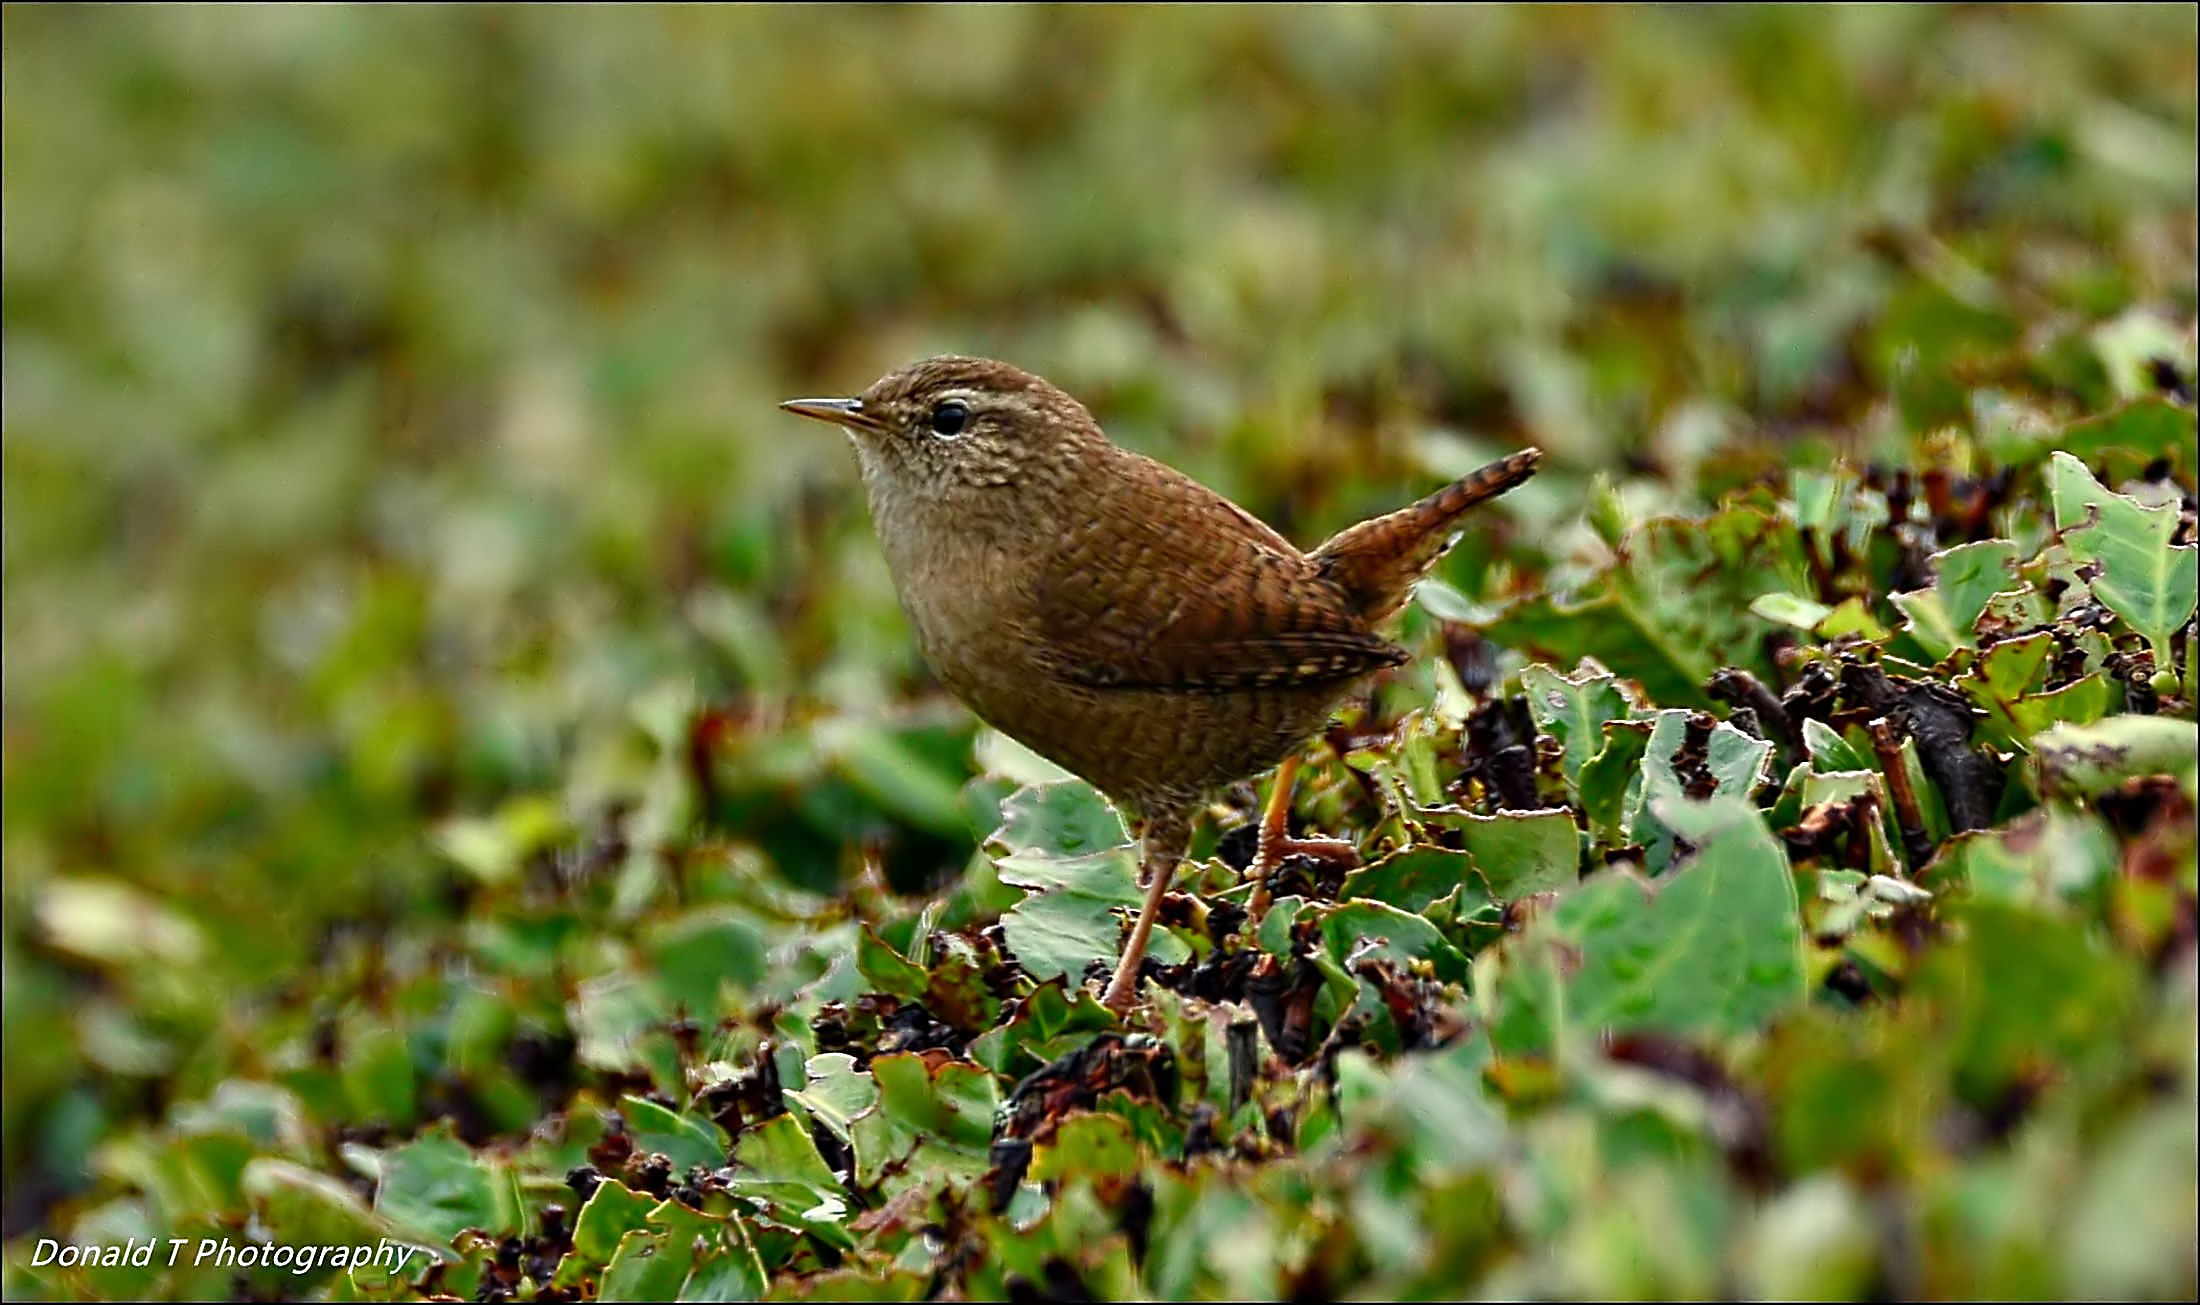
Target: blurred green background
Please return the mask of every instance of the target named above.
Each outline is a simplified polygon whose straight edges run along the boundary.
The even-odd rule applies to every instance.
[[[2192,352],[2196,31],[2190,7],[1558,9],[6,8],[4,37],[5,1235],[43,1229],[88,1182],[98,1145],[264,1060],[327,1004],[311,976],[347,947],[438,955],[436,930],[588,830],[615,886],[606,919],[636,918],[679,884],[650,841],[694,816],[673,789],[698,748],[742,753],[710,805],[717,828],[794,884],[829,889],[873,850],[906,889],[952,874],[970,850],[956,798],[972,728],[930,685],[907,637],[842,446],[773,409],[787,395],[849,392],[927,352],[992,353],[1044,374],[1086,400],[1118,439],[1183,467],[1304,540],[1529,439],[1554,467],[1507,511],[1516,540],[1562,574],[1580,491],[1601,471],[1643,503],[1673,507],[1788,458],[1900,456],[1915,433],[1992,422],[1977,388],[2003,384],[2051,420],[2146,389],[2145,357]],[[1466,549],[1446,573],[1470,596],[1491,559]],[[2020,378],[1995,371],[2019,343],[2036,365]]]

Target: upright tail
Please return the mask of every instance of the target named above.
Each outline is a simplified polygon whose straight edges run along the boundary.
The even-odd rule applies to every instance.
[[[1470,509],[1513,488],[1532,476],[1542,455],[1540,449],[1530,447],[1489,464],[1405,508],[1351,526],[1322,544],[1311,555],[1326,577],[1339,586],[1372,626],[1403,606],[1414,585],[1450,544],[1461,516]]]

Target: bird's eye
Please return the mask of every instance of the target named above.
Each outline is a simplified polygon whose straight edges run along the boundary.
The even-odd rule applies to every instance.
[[[948,400],[940,403],[932,410],[929,420],[930,427],[936,434],[949,437],[959,435],[964,429],[969,416],[969,407],[960,400]]]

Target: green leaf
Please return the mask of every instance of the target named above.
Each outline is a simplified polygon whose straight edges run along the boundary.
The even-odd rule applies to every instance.
[[[1077,858],[1128,844],[1130,839],[1115,809],[1092,787],[1080,780],[1066,780],[1027,786],[1012,794],[1002,805],[1002,823],[987,841],[1021,855],[1041,855],[1062,858]]]
[[[719,1240],[718,1253],[701,1256],[678,1297],[683,1301],[706,1302],[748,1301],[764,1298],[769,1277],[755,1250],[738,1223],[728,1220],[728,1231]]]
[[[1051,885],[1056,891],[1033,892],[1003,917],[1001,923],[1009,948],[1025,971],[1038,979],[1066,978],[1078,982],[1092,962],[1112,960],[1120,946],[1121,926],[1113,908],[1134,905],[1140,900],[1134,881],[1134,862],[1127,851],[1103,853],[1080,861],[1048,862],[1046,875],[1032,875],[1021,867],[1012,869],[1008,860],[1000,862],[1002,880],[1027,886]],[[1164,935],[1156,929],[1154,939],[1158,942]]]
[[[1796,894],[1785,852],[1748,801],[1729,795],[1701,804],[1668,797],[1659,799],[1656,818],[1695,846],[1694,855],[1653,884],[1616,870],[1588,880],[1534,920],[1526,933],[1502,946],[1491,1037],[1508,1054],[1545,1051],[1573,1036],[1592,1037],[1601,1031],[1652,1030],[1686,1035],[1747,1033],[1802,999],[1804,987],[1802,944]]]
[[[1807,631],[1813,631],[1834,612],[1834,608],[1818,601],[1787,592],[1773,592],[1760,595],[1751,601],[1748,610],[1768,621]]]
[[[990,1142],[997,1095],[994,1077],[977,1064],[949,1061],[932,1068],[926,1056],[914,1052],[876,1056],[869,1067],[880,1092],[877,1112],[905,1129],[971,1155],[982,1157]]]
[[[723,1132],[715,1123],[682,1115],[641,1097],[628,1095],[620,1098],[620,1110],[627,1120],[636,1145],[644,1151],[664,1153],[680,1171],[696,1164],[712,1170],[726,1163],[727,1143]]]
[[[2045,630],[2019,638],[2001,641],[1981,654],[1975,664],[1955,681],[1957,686],[1986,712],[1977,728],[2005,746],[2019,746],[2033,731],[2021,717],[2019,705],[2041,681],[2055,647],[2053,637]]]
[[[335,1178],[285,1160],[263,1157],[251,1161],[243,1171],[241,1185],[257,1216],[276,1239],[297,1244],[347,1244],[371,1243],[400,1233],[393,1223],[367,1208],[351,1188]]]
[[[383,1154],[374,1210],[394,1223],[417,1232],[440,1245],[447,1245],[461,1232],[474,1227],[493,1233],[503,1231],[495,1178],[489,1164],[449,1133],[448,1124]]]
[[[1871,770],[1875,761],[1829,726],[1813,718],[1806,718],[1801,728],[1813,768],[1823,773]]]
[[[1891,600],[1909,619],[1908,632],[1937,661],[1958,647],[1976,647],[1974,625],[1992,596],[2016,584],[2012,569],[2018,547],[2009,540],[1991,539],[1959,545],[1932,555],[1935,579],[1931,589],[1891,595]]]
[[[2129,450],[2145,462],[2158,457],[2170,457],[2190,469],[2194,437],[2194,414],[2191,408],[2157,395],[2149,395],[2108,411],[2073,421],[2051,436],[2054,446],[2083,458],[2096,457],[2111,450]],[[2023,456],[2028,460],[2048,450],[2044,446],[2032,448]]]
[[[863,979],[877,992],[920,999],[925,995],[931,978],[924,968],[908,960],[877,936],[868,924],[859,929],[856,944],[856,966]]]
[[[1606,745],[1602,727],[1607,721],[1627,718],[1631,709],[1614,676],[1582,669],[1576,677],[1565,677],[1546,667],[1535,663],[1521,671],[1522,689],[1539,730],[1559,740],[1562,746],[1561,767],[1570,792],[1577,795],[1581,769]]]
[[[1593,477],[1588,498],[1589,505],[1583,515],[1600,539],[1615,551],[1621,547],[1632,524],[1631,515],[1609,472],[1599,470]]]
[[[2134,777],[2158,774],[2186,777],[2189,788],[2200,748],[2200,723],[2159,716],[2126,715],[2109,718],[2087,725],[2059,725],[2033,738],[2030,771],[2036,788],[2044,795],[2094,797]]]
[[[762,1199],[781,1223],[811,1231],[844,1248],[853,1246],[853,1238],[844,1225],[848,1212],[847,1199],[836,1176],[819,1154],[810,1133],[792,1113],[778,1115],[743,1131],[735,1147],[736,1174],[732,1180],[733,1189]]]
[[[1961,1095],[1974,1102],[1988,1102],[2029,1065],[2068,1063],[2090,1045],[2112,1055],[2109,1031],[2122,1027],[2118,1013],[2137,996],[2140,975],[2131,957],[2103,952],[2084,923],[2000,902],[1973,901],[1962,908],[1963,938],[1927,957],[1916,982],[1917,994],[1943,1008]]]
[[[583,1205],[573,1225],[573,1246],[568,1263],[577,1269],[585,1270],[608,1263],[617,1252],[623,1239],[632,1232],[646,1227],[649,1212],[658,1203],[657,1198],[632,1190],[616,1179],[607,1179],[600,1181]],[[559,1276],[564,1279],[568,1265],[561,1264]]]
[[[1653,873],[1662,871],[1671,860],[1673,838],[1657,816],[1657,803],[1686,796],[1686,786],[1675,768],[1694,714],[1684,710],[1668,710],[1657,713],[1642,767],[1643,783],[1629,827],[1632,837],[1645,846],[1646,863]],[[1754,738],[1722,720],[1712,726],[1705,744],[1704,769],[1715,783],[1706,797],[1730,796],[1747,799],[1764,779],[1773,749],[1769,741]]]
[[[1113,960],[1122,934],[1117,907],[1135,907],[1143,897],[1135,882],[1137,858],[1116,815],[1090,786],[1076,780],[1026,787],[1003,803],[1003,823],[989,843],[1008,849],[994,858],[1000,882],[1032,891],[1001,919],[1009,946],[1026,972],[1041,980],[1060,977],[1079,982],[1092,962]],[[1173,964],[1189,956],[1184,944],[1169,932],[1157,930],[1151,941],[1152,955]]]
[[[987,1169],[997,1091],[995,1077],[981,1066],[966,1062],[946,1062],[933,1069],[923,1054],[905,1053],[875,1057],[870,1068],[878,1089],[877,1104],[854,1124],[858,1182],[876,1184],[889,1169],[912,1181],[936,1183],[948,1177],[973,1178]]]
[[[1418,604],[1439,620],[1470,623],[1486,618],[1487,612],[1452,586],[1434,577],[1425,577],[1414,587],[1413,598]]]
[[[936,835],[959,839],[965,835],[966,824],[960,790],[969,777],[965,771],[944,769],[922,744],[921,732],[896,733],[869,721],[840,718],[822,723],[819,733],[820,747],[852,786],[897,818]]]
[[[1415,843],[1398,849],[1346,876],[1339,898],[1376,900],[1411,912],[1419,912],[1458,889],[1464,883],[1473,883],[1478,893],[1484,890],[1474,874],[1472,858],[1465,852]]]
[[[2150,641],[2158,668],[2172,666],[2170,636],[2191,617],[2200,598],[2200,546],[2172,544],[2181,517],[2175,505],[2144,507],[2128,497],[2106,491],[2077,458],[2059,451],[2052,456],[2049,478],[2056,524],[2074,559],[2098,564],[2102,573],[2091,582],[2093,594]]]
[[[807,1061],[805,1087],[787,1094],[813,1118],[845,1142],[851,1140],[854,1121],[871,1108],[877,1099],[877,1087],[870,1074],[858,1068],[853,1057],[843,1052],[818,1053]]]
[[[1145,1159],[1127,1120],[1113,1114],[1085,1113],[1066,1119],[1045,1144],[1035,1147],[1028,1175],[1031,1182],[1056,1182],[1079,1176],[1109,1177],[1136,1173]]]
[[[596,1288],[597,1301],[679,1301],[680,1287],[695,1265],[695,1249],[659,1233],[638,1228],[621,1239]]]
[[[1776,830],[1790,827],[1800,819],[1804,805],[1802,793],[1805,782],[1814,772],[1809,762],[1805,761],[1791,767],[1779,793],[1766,811],[1767,824]]]
[[[1898,874],[1905,868],[1896,814],[1892,811],[1886,779],[1876,768],[1838,771],[1813,771],[1804,776],[1801,788],[1801,802],[1804,809],[1832,802],[1844,802],[1868,794],[1880,816],[1869,828],[1869,870],[1877,874]]]
[[[641,942],[651,970],[667,997],[698,1016],[715,1015],[725,988],[745,989],[761,981],[765,974],[764,945],[756,926],[728,907],[703,907],[654,924],[644,932]]]
[[[1815,633],[1823,639],[1832,640],[1848,634],[1857,635],[1868,641],[1884,641],[1890,633],[1873,614],[1870,605],[1860,596],[1853,596],[1844,600],[1830,611],[1815,627]]]
[[[666,1015],[660,993],[645,978],[627,973],[611,973],[582,983],[570,1006],[570,1017],[579,1045],[576,1052],[583,1063],[606,1069],[623,1070],[632,1067],[643,1054],[651,1033],[660,1026]]]
[[[1570,811],[1562,807],[1527,811],[1505,810],[1486,816],[1470,812],[1443,812],[1439,817],[1444,824],[1459,831],[1482,881],[1495,901],[1509,901],[1539,892],[1570,886],[1578,877],[1581,858],[1581,836]]]
[[[999,1022],[1003,1002],[988,985],[994,980],[994,962],[961,933],[930,934],[927,981],[921,997],[927,1007],[942,1020],[958,1028],[969,1030],[991,1028]]]
[[[1329,954],[1341,967],[1363,942],[1379,943],[1373,954],[1404,962],[1420,959],[1429,961],[1438,978],[1464,983],[1467,972],[1467,960],[1428,919],[1376,901],[1346,901],[1330,909],[1321,920],[1322,937]]]
[[[558,803],[538,795],[509,799],[490,817],[458,817],[446,821],[434,831],[434,843],[443,854],[484,884],[496,884],[513,878],[530,856],[570,836],[570,828]]]
[[[650,1230],[660,1230],[667,1250],[676,1253],[684,1247],[690,1270],[678,1290],[679,1301],[734,1301],[759,1299],[764,1293],[769,1277],[739,1216],[690,1209],[676,1200],[665,1200],[649,1212]],[[607,1273],[604,1293],[611,1291],[618,1263],[617,1256]],[[636,1299],[665,1299],[644,1295],[636,1290]]]
[[[2122,690],[2100,673],[2089,674],[2052,690],[2006,697],[2006,683],[1992,678],[2001,669],[1982,660],[1979,680],[1966,677],[1956,683],[1987,711],[1977,726],[1981,733],[2005,747],[2028,751],[2030,738],[2057,724],[2088,725],[2103,718],[2122,702]],[[2005,668],[2021,674],[2023,667]]]
[[[1103,1006],[1091,991],[1081,986],[1071,988],[1061,978],[1040,983],[1022,1001],[1015,1014],[971,1043],[971,1058],[996,1072],[1014,1077],[1052,1059],[1059,1051],[1052,1049],[1057,1040],[1078,1037],[1118,1026],[1117,1017]]]
[[[1113,960],[1122,931],[1115,907],[1135,907],[1144,896],[1136,884],[1137,854],[1122,838],[1121,825],[1090,788],[1076,781],[1024,789],[1004,807],[1005,822],[993,841],[1013,849],[994,858],[1000,882],[1031,891],[1001,919],[1010,947],[1025,970],[1039,980],[1061,977],[1078,982],[1091,962]],[[1178,963],[1190,953],[1173,933],[1157,929],[1150,943],[1151,953],[1165,963]]]
[[[382,1122],[396,1128],[409,1128],[416,1113],[415,1074],[410,1050],[403,1032],[389,1024],[376,1024],[365,1029],[346,1044],[341,1075],[353,1108],[364,1119]]]
[[[1840,525],[1839,508],[1846,501],[1850,483],[1847,477],[1837,473],[1829,473],[1798,469],[1791,474],[1791,481],[1795,518],[1800,529],[1825,534]]]
[[[1485,631],[1493,641],[1564,663],[1591,656],[1618,674],[1638,681],[1654,700],[1710,707],[1702,686],[1713,671],[1724,665],[1743,665],[1767,677],[1774,672],[1762,647],[1763,619],[1749,614],[1749,604],[1762,594],[1799,591],[1808,586],[1808,571],[1793,521],[1739,505],[1698,520],[1658,517],[1635,528],[1619,561],[1587,583],[1575,597],[1540,595],[1508,607]]]
[[[636,1229],[625,1234],[608,1262],[599,1285],[597,1299],[603,1301],[673,1301],[681,1298],[681,1289],[693,1267],[695,1255],[692,1239],[678,1239],[656,1230]]]
[[[2046,808],[2029,814],[2003,829],[1973,830],[1951,837],[1921,876],[1938,891],[1943,885],[1959,887],[1978,899],[2044,906],[2082,897],[2115,877],[2120,858],[2116,840],[2103,821],[2091,814]]]
[[[1596,843],[1607,848],[1623,846],[1630,842],[1627,828],[1628,798],[1639,778],[1654,726],[1651,720],[1607,722],[1604,727],[1605,745],[1583,770],[1580,788],[1583,809]]]
[[[1275,899],[1254,930],[1254,942],[1260,950],[1279,957],[1290,956],[1293,951],[1292,940],[1295,934],[1300,915],[1308,906],[1307,900],[1295,894]]]

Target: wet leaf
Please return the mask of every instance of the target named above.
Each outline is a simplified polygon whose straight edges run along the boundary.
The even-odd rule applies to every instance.
[[[369,1210],[352,1190],[334,1178],[284,1160],[262,1157],[247,1164],[241,1179],[243,1192],[251,1201],[256,1215],[277,1238],[297,1244],[355,1245],[401,1235],[392,1222]]]
[[[1370,944],[1374,949],[1366,954],[1385,956],[1404,962],[1427,960],[1437,977],[1454,983],[1466,981],[1467,960],[1428,919],[1378,902],[1353,900],[1334,907],[1321,918],[1322,936],[1331,958],[1341,965]]]
[[[1802,999],[1802,953],[1794,889],[1786,857],[1753,807],[1730,795],[1699,804],[1668,797],[1659,800],[1658,818],[1697,849],[1675,869],[1651,884],[1614,871],[1586,881],[1541,915],[1521,938],[1504,946],[1491,1032],[1494,1043],[1509,1054],[1548,1050],[1572,1038],[1592,1038],[1602,1031],[1656,1030],[1682,1034],[1745,1033]]]
[[[708,1169],[723,1165],[727,1152],[727,1144],[722,1130],[708,1121],[677,1113],[646,1099],[630,1095],[621,1098],[619,1105],[637,1145],[641,1150],[663,1153],[681,1170],[698,1165]]]
[[[497,1188],[500,1181],[485,1158],[479,1156],[445,1130],[430,1133],[383,1154],[374,1203],[374,1212],[438,1245],[446,1245],[461,1232],[474,1227],[493,1233],[505,1227]]]
[[[2193,722],[2153,716],[2121,716],[2087,725],[2058,725],[2030,740],[2033,753],[2030,772],[2043,793],[2082,796],[2094,796],[2127,779],[2154,774],[2182,776],[2190,787],[2200,749],[2200,726]]]
[[[626,1233],[608,1262],[598,1289],[597,1299],[605,1301],[665,1301],[681,1299],[681,1289],[694,1265],[693,1247],[667,1235],[639,1229]]]
[[[1474,862],[1467,852],[1415,844],[1396,850],[1370,865],[1347,874],[1340,894],[1344,899],[1363,898],[1387,904],[1407,911],[1419,912],[1468,884],[1479,890],[1482,883],[1475,878]]]
[[[1076,779],[1027,786],[1015,792],[1002,805],[1002,824],[989,841],[1026,857],[1079,858],[1128,844],[1129,840],[1119,816],[1094,788]]]
[[[1657,701],[1709,706],[1701,686],[1722,665],[1741,665],[1770,674],[1758,640],[1762,629],[1748,607],[1761,594],[1798,591],[1804,587],[1805,565],[1793,524],[1738,507],[1693,522],[1666,517],[1645,522],[1629,537],[1622,561],[1600,575],[1573,598],[1539,597],[1513,606],[1487,627],[1490,638],[1569,662],[1591,656],[1620,675],[1635,679]]]
[[[2059,452],[2051,457],[2049,474],[2056,524],[2074,558],[2102,568],[2091,589],[2104,603],[2150,641],[2159,666],[2171,665],[2170,634],[2191,618],[2200,599],[2200,546],[2172,544],[2180,517],[2174,506],[2143,507],[2124,495],[2108,492],[2075,457]]]
[[[1631,794],[1638,792],[1643,760],[1647,753],[1654,725],[1651,721],[1608,722],[1604,728],[1605,746],[1583,770],[1580,787],[1582,807],[1598,844],[1615,848],[1628,842],[1627,820]]]
[[[1662,871],[1672,858],[1673,836],[1658,814],[1662,803],[1683,797],[1700,800],[1721,796],[1748,798],[1765,779],[1773,748],[1768,741],[1751,737],[1721,720],[1702,732],[1700,755],[1690,760],[1690,733],[1708,722],[1685,711],[1669,710],[1656,714],[1643,763],[1641,791],[1633,804],[1627,830],[1633,839],[1646,847],[1646,862],[1653,873]]]
[[[873,1108],[855,1121],[853,1129],[858,1159],[858,1182],[875,1184],[887,1169],[914,1174],[920,1181],[935,1182],[947,1177],[973,1178],[987,1169],[997,1091],[993,1076],[976,1064],[950,1061],[934,1066],[922,1054],[904,1054],[876,1057],[870,1065],[879,1096]]]
[[[1495,900],[1506,901],[1571,885],[1578,875],[1581,857],[1581,836],[1570,812],[1563,808],[1534,811],[1500,811],[1486,817],[1467,812],[1446,821],[1459,830],[1482,881]]]
[[[803,1228],[838,1246],[853,1246],[853,1239],[843,1224],[849,1209],[841,1184],[819,1154],[810,1135],[792,1114],[781,1114],[743,1131],[734,1148],[736,1173],[731,1183],[735,1190],[761,1199],[777,1219],[792,1227]]]
[[[628,1235],[646,1228],[649,1213],[657,1204],[656,1198],[634,1191],[615,1179],[606,1179],[598,1184],[581,1207],[573,1226],[573,1247],[568,1262],[575,1274],[609,1263]],[[561,1279],[567,1275],[561,1267]]]
[[[1948,841],[1923,877],[1932,883],[1957,886],[1982,899],[2045,905],[2091,892],[2117,869],[2117,849],[2111,833],[2097,818],[2054,811],[2036,812],[2004,829],[1967,831]]]
[[[2009,540],[1992,539],[1959,545],[1932,555],[1935,579],[1932,588],[1891,595],[1891,601],[1907,616],[1909,633],[1934,660],[1945,656],[1956,648],[1976,646],[1974,626],[1992,596],[2016,583],[2012,567],[2017,555],[2017,546]]]
[[[1825,773],[1871,770],[1875,764],[1867,752],[1825,724],[1814,719],[1804,721],[1802,729],[1813,767]]]
[[[2004,747],[2027,750],[2031,737],[2060,722],[2084,726],[2102,718],[2117,702],[2118,692],[2099,674],[2087,675],[2050,691],[2043,688],[2044,672],[2055,649],[2052,637],[2044,632],[2001,642],[1982,654],[1974,667],[1956,680],[1957,686],[1985,711],[1978,729]]]
[[[1105,1114],[1082,1114],[1066,1120],[1048,1143],[1035,1148],[1030,1175],[1034,1182],[1058,1181],[1076,1176],[1096,1177],[1135,1173],[1144,1158],[1128,1123],[1117,1116]]]
[[[1603,728],[1606,721],[1627,719],[1631,710],[1614,676],[1582,670],[1576,677],[1565,677],[1537,664],[1523,669],[1521,682],[1539,730],[1558,739],[1563,747],[1562,769],[1571,791],[1578,793],[1580,771],[1606,746]]]

